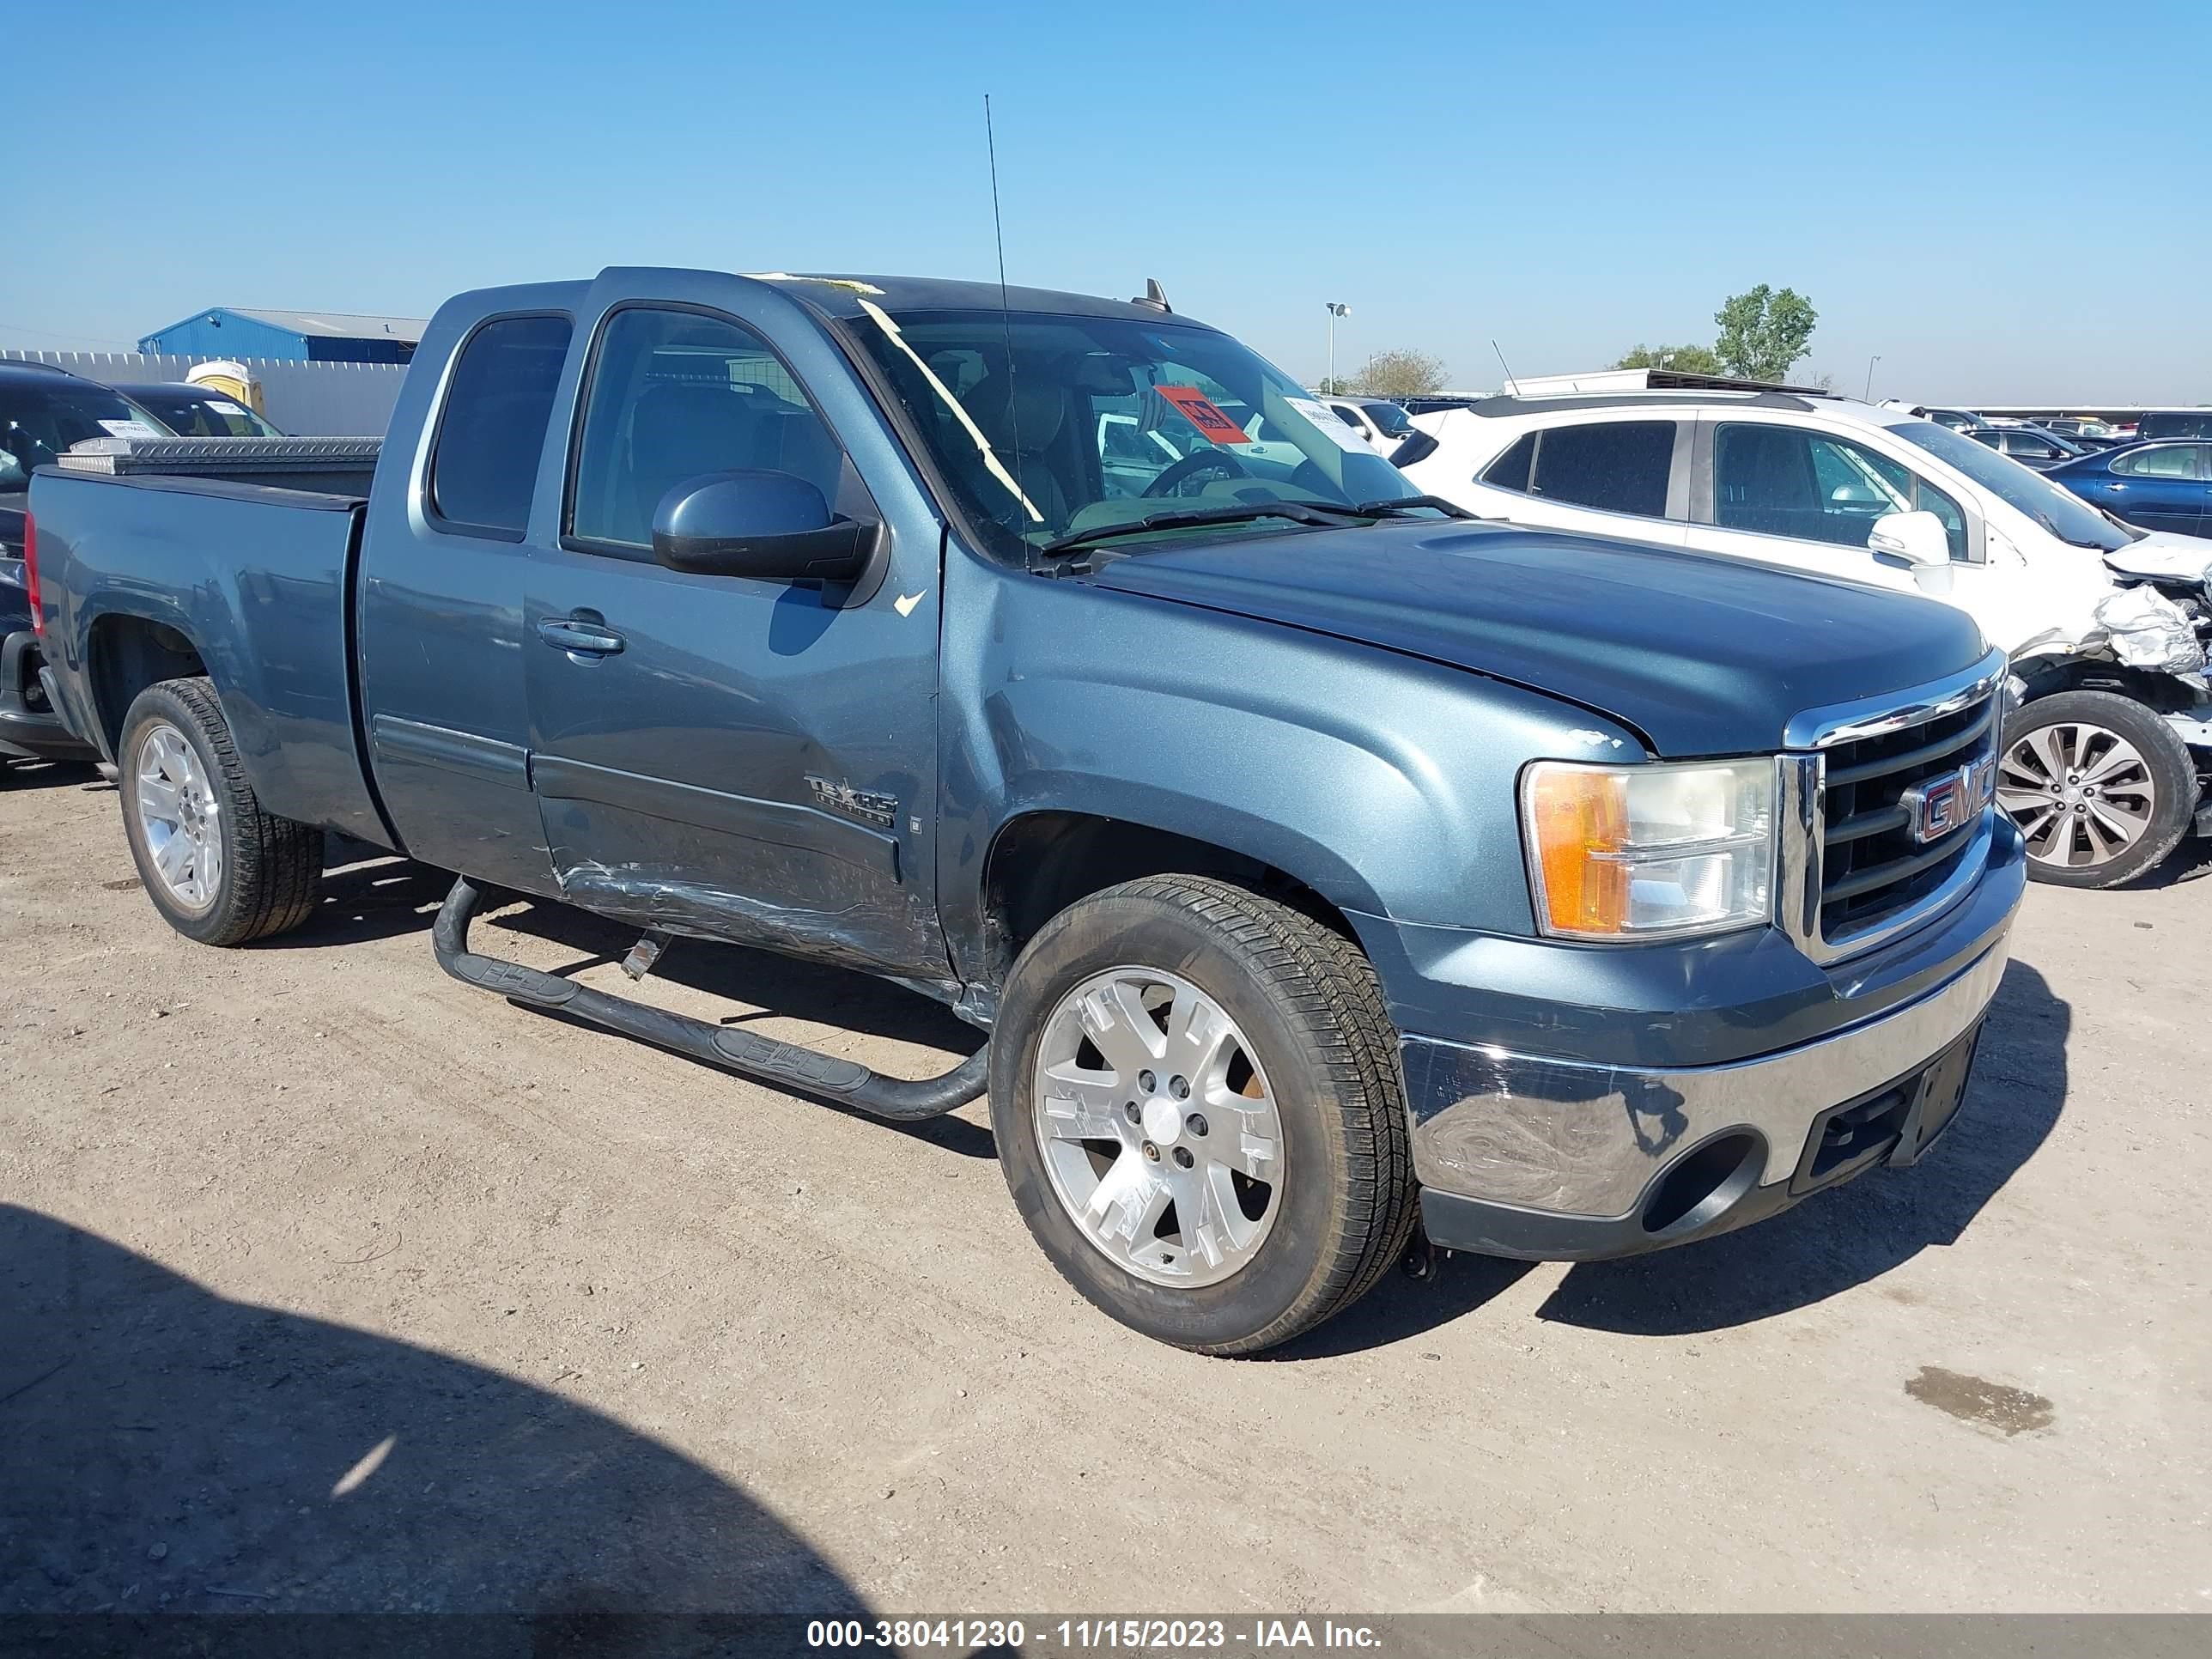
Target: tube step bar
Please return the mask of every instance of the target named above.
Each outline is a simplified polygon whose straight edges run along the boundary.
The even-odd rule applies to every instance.
[[[458,878],[439,911],[432,934],[438,965],[458,980],[528,1006],[564,1013],[755,1080],[813,1095],[887,1121],[912,1122],[941,1116],[982,1094],[988,1086],[989,1042],[957,1066],[936,1078],[909,1080],[886,1077],[863,1065],[753,1033],[647,1006],[530,967],[469,951],[468,927],[484,896],[465,877]]]

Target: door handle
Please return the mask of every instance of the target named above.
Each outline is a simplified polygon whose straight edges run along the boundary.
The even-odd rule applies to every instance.
[[[611,655],[623,651],[625,641],[622,636],[608,629],[604,623],[572,619],[548,618],[538,621],[537,630],[541,641],[562,651],[587,655]]]

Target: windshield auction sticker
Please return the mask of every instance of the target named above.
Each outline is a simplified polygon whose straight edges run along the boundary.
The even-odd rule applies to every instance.
[[[1152,388],[1174,405],[1205,437],[1216,445],[1239,445],[1252,442],[1251,437],[1195,386],[1160,385]]]
[[[1307,398],[1287,397],[1283,401],[1304,416],[1323,434],[1348,453],[1363,454],[1376,453],[1358,431],[1323,404]]]

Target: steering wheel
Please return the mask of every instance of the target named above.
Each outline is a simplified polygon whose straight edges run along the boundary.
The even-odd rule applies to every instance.
[[[1158,498],[1172,493],[1184,482],[1202,471],[1218,469],[1229,478],[1252,477],[1250,471],[1233,454],[1216,447],[1194,451],[1167,466],[1141,493],[1143,498]]]

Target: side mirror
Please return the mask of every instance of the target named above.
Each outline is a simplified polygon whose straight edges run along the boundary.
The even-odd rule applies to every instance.
[[[653,549],[657,562],[682,572],[788,581],[853,582],[860,578],[872,561],[884,531],[879,520],[859,521],[834,515],[820,489],[802,478],[779,471],[748,470],[708,473],[678,483],[659,500],[653,524]]]
[[[1950,557],[1948,536],[1942,520],[1932,512],[1923,510],[1887,514],[1875,520],[1869,530],[1867,544],[1873,552],[1901,560],[1912,566],[1947,566]]]
[[[0,491],[18,492],[28,489],[28,477],[21,461],[12,452],[0,448]]]

